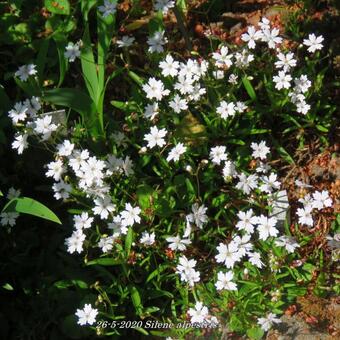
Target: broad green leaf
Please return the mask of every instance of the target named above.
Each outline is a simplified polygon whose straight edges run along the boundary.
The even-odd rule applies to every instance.
[[[112,266],[119,265],[123,263],[123,262],[124,261],[111,258],[97,258],[99,259],[88,261],[86,264],[87,266],[92,265]]]
[[[262,339],[263,335],[264,335],[264,331],[259,327],[254,327],[247,330],[247,335],[248,335],[250,339],[258,340]]]
[[[14,290],[13,286],[8,283],[5,284],[1,287],[4,288],[6,290],[13,291]]]
[[[55,89],[44,91],[43,96],[43,100],[52,104],[64,106],[70,108],[79,113],[86,119],[86,115],[91,116],[95,110],[93,102],[89,96],[80,90],[71,88],[59,88]]]
[[[256,94],[254,89],[251,83],[247,77],[248,76],[244,76],[242,79],[243,84],[248,94],[252,100],[256,100]]]
[[[52,13],[64,15],[69,15],[70,13],[70,4],[68,0],[45,0],[44,3],[46,9]]]
[[[59,219],[51,210],[41,203],[33,199],[26,197],[21,197],[19,198],[15,198],[9,201],[5,206],[2,211],[5,212],[15,212],[28,214],[36,216],[56,223],[61,224],[61,222]]]

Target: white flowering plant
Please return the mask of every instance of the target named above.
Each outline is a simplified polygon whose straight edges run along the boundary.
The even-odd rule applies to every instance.
[[[76,31],[68,36],[56,28],[50,37],[59,52],[59,78],[51,85],[46,83],[44,69],[48,54],[48,41],[45,52],[13,73],[16,82],[26,96],[15,103],[8,113],[16,133],[11,147],[21,156],[29,146],[39,145],[50,151],[50,160],[43,171],[50,182],[54,198],[68,207],[69,217],[64,219],[67,235],[60,247],[65,256],[77,258],[86,280],[70,280],[69,286],[81,287],[71,320],[76,333],[86,325],[101,336],[136,334],[183,337],[190,333],[218,336],[224,329],[258,340],[272,327],[281,322],[279,316],[297,296],[304,295],[318,268],[315,260],[319,253],[304,259],[302,250],[312,238],[308,228],[317,228],[316,217],[332,213],[334,199],[327,190],[314,190],[303,198],[291,224],[288,198],[282,206],[283,189],[277,159],[290,164],[295,162],[283,137],[295,136],[301,145],[310,133],[317,133],[326,141],[325,134],[333,128],[335,106],[324,97],[322,84],[326,70],[322,66],[324,37],[311,33],[301,40],[292,42],[264,16],[256,26],[249,26],[240,37],[241,45],[210,39],[211,49],[184,56],[167,46],[173,38],[163,19],[170,11],[184,12],[183,2],[155,1],[144,43],[132,36],[137,24],[125,22],[129,34],[121,35],[117,29],[118,2],[114,0],[79,1],[83,32]],[[146,327],[146,320],[177,324],[187,321],[191,326],[186,328],[154,329]],[[138,322],[131,332],[116,326],[130,320]],[[14,227],[13,219],[2,214],[1,224]],[[144,66],[134,62],[137,52],[142,50]],[[69,72],[80,72],[82,81],[71,78]],[[96,17],[96,39],[89,21]]]

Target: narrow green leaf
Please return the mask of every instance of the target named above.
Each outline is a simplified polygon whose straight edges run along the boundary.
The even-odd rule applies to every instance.
[[[140,86],[140,87],[142,86],[144,82],[142,78],[140,78],[137,74],[132,71],[128,71],[128,75],[132,80],[136,82],[136,84]]]
[[[5,289],[5,290],[12,291],[14,290],[13,286],[8,283],[5,284],[1,287]]]
[[[256,94],[254,89],[252,85],[247,77],[248,76],[244,76],[242,79],[243,84],[248,94],[252,100],[256,100]]]
[[[119,260],[111,258],[97,258],[99,259],[88,261],[86,264],[87,266],[94,265],[110,266],[114,266],[122,264],[124,262],[121,260]]]
[[[61,224],[61,222],[59,219],[51,210],[41,203],[33,199],[26,197],[21,197],[19,198],[15,198],[9,201],[5,206],[2,211],[5,212],[15,212],[28,214],[36,216],[56,223]]]
[[[88,19],[88,15],[91,9],[95,4],[96,6],[97,0],[81,0],[81,12],[83,15],[85,21],[89,20]]]
[[[94,57],[92,49],[89,31],[89,26],[87,23],[86,25],[83,37],[83,42],[84,46],[81,50],[81,62],[84,80],[90,96],[96,105],[97,99],[98,83],[97,66]]]
[[[40,87],[42,85],[44,80],[43,78],[43,74],[46,63],[48,50],[49,48],[50,39],[46,39],[42,41],[42,42],[39,46],[39,50],[36,62],[37,70],[38,71]]]
[[[127,234],[125,241],[125,248],[126,256],[129,256],[133,240],[133,229],[130,227]]]
[[[130,293],[132,302],[135,308],[137,316],[138,314],[139,316],[142,312],[143,308],[140,295],[137,288],[135,286],[131,286],[130,284],[129,289]]]
[[[64,80],[67,70],[68,62],[64,55],[67,42],[65,35],[61,34],[54,34],[53,37],[54,40],[57,48],[59,63],[59,78],[58,85],[56,86],[60,87]]]

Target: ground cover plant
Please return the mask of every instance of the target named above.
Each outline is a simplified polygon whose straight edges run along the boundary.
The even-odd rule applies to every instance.
[[[40,261],[52,256],[42,287],[35,288],[33,283],[23,289],[26,295],[43,295],[39,305],[45,310],[43,330],[31,330],[27,338],[108,338],[151,336],[178,339],[197,337],[215,338],[245,336],[251,339],[261,339],[273,328],[280,327],[282,314],[292,309],[297,299],[312,294],[321,298],[340,293],[336,263],[339,258],[338,186],[319,185],[302,174],[296,174],[288,194],[284,168],[296,169],[295,149],[301,149],[315,137],[325,150],[330,147],[339,122],[333,94],[337,85],[329,68],[330,52],[326,38],[318,31],[300,32],[294,17],[287,18],[288,36],[280,20],[263,16],[228,39],[218,30],[202,25],[192,33],[189,16],[200,16],[207,4],[216,11],[221,11],[216,2],[154,1],[46,1],[42,4],[21,2],[3,3],[2,26],[8,30],[1,43],[8,47],[4,59],[9,67],[1,81],[15,85],[11,89],[0,85],[3,123],[3,145],[9,144],[20,158],[28,154],[39,158],[34,171],[46,178],[37,180],[49,194],[49,201],[25,197],[8,181],[2,191],[10,202],[4,200],[1,215],[2,232],[9,245],[4,246],[4,255],[16,242],[16,229],[25,227],[23,213],[35,215],[27,218],[33,225],[38,217],[62,224],[54,226],[53,233],[43,232],[42,247],[50,243]],[[23,338],[27,323],[19,321],[19,333],[13,330],[13,320],[1,312],[6,338]],[[3,278],[2,290],[14,293],[19,285],[11,276]],[[21,22],[26,12],[38,8],[39,14]],[[13,140],[6,140],[8,121],[12,122]],[[337,335],[338,330],[332,326],[331,333]],[[30,247],[22,257],[28,257]]]

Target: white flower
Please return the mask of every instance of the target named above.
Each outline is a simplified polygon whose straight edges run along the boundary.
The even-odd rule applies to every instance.
[[[162,81],[154,79],[153,77],[148,80],[148,83],[143,85],[143,89],[146,94],[147,99],[152,99],[154,98],[159,101],[161,100],[163,96],[167,96],[170,92],[169,90],[165,90]]]
[[[155,234],[154,232],[150,234],[151,233],[146,232],[143,232],[140,240],[141,243],[147,246],[150,246],[155,243]]]
[[[250,194],[251,190],[255,189],[257,187],[258,183],[257,184],[258,177],[255,175],[254,174],[247,176],[243,173],[239,174],[241,175],[238,175],[239,182],[236,184],[236,188],[243,191],[246,194]]]
[[[264,264],[263,263],[261,260],[260,254],[256,252],[252,253],[247,255],[249,255],[249,262],[259,268],[262,268]]]
[[[18,134],[15,136],[15,140],[12,143],[12,147],[13,149],[17,149],[18,154],[22,154],[24,150],[28,147],[28,141],[27,143],[28,134]]]
[[[221,162],[227,160],[226,146],[217,146],[212,148],[211,148],[209,156],[213,163],[219,165],[220,165]]]
[[[202,302],[196,302],[195,307],[196,308],[190,308],[188,312],[191,318],[191,323],[203,323],[207,318],[209,314],[208,308],[205,306],[203,306]]]
[[[179,160],[180,156],[186,152],[187,148],[183,143],[179,143],[173,148],[172,148],[166,160],[169,162],[172,160],[176,162],[177,161]]]
[[[222,289],[229,290],[237,290],[237,285],[233,282],[232,281],[233,277],[233,273],[230,271],[229,271],[225,273],[221,272],[218,272],[218,280],[215,285],[217,290],[224,290]]]
[[[212,57],[215,61],[215,65],[219,68],[229,67],[232,65],[232,61],[231,60],[233,56],[232,54],[228,55],[228,47],[226,46],[222,46],[219,52],[214,52],[212,56]]]
[[[324,39],[323,36],[317,36],[313,33],[311,34],[309,34],[308,39],[304,39],[303,44],[306,46],[308,46],[308,52],[313,53],[317,50],[321,50],[323,46],[322,43]]]
[[[235,115],[236,111],[235,104],[231,102],[232,103],[228,103],[222,100],[219,106],[216,110],[219,115],[220,113],[221,118],[226,119]]]
[[[110,213],[114,212],[116,207],[114,207],[116,206],[112,203],[111,198],[112,197],[106,196],[103,198],[99,197],[94,200],[94,202],[96,206],[92,209],[94,214],[96,215],[100,215],[100,218],[103,219],[107,219],[109,214]]]
[[[147,40],[148,45],[149,45],[148,51],[151,53],[156,53],[154,52],[160,53],[164,51],[163,44],[164,46],[167,42],[167,38],[164,37],[165,32],[166,31],[162,30],[154,33],[153,36],[149,37]]]
[[[130,176],[134,174],[133,165],[133,163],[129,156],[126,156],[124,160],[123,159],[121,165],[123,172],[124,170],[124,174],[129,177]]]
[[[151,104],[147,104],[146,108],[145,106],[144,117],[151,120],[153,120],[159,112],[159,106],[157,102],[155,102]]]
[[[15,72],[15,76],[20,78],[21,81],[25,82],[28,80],[29,76],[37,74],[36,65],[32,64],[27,64],[29,65],[24,65],[19,67],[19,69]]]
[[[170,243],[169,246],[170,249],[175,250],[183,251],[186,250],[186,246],[190,244],[192,242],[188,239],[181,239],[179,235],[178,235],[174,237],[170,237],[166,238],[166,241]]]
[[[294,80],[295,86],[295,90],[300,93],[304,93],[308,91],[308,90],[311,86],[311,82],[307,77],[307,75],[302,75],[298,78],[295,78]]]
[[[113,222],[112,222],[108,224],[108,228],[113,230],[114,235],[118,237],[119,236],[122,234],[122,235],[126,235],[128,231],[128,229],[127,227],[122,225],[122,219],[120,215],[116,215],[118,216],[113,217]]]
[[[274,173],[272,173],[268,176],[264,176],[262,177],[262,181],[264,182],[260,187],[259,189],[263,192],[270,193],[274,190],[276,190],[280,188],[281,183],[278,181],[277,180],[277,175]]]
[[[13,187],[11,187],[11,189],[10,187],[6,196],[7,199],[10,200],[14,198],[18,198],[21,194],[21,191],[19,189],[17,190]]]
[[[72,253],[76,252],[81,253],[83,250],[83,244],[86,237],[82,230],[75,230],[70,237],[65,240],[65,244],[68,248],[67,251],[72,254]]]
[[[116,10],[116,5],[117,7],[116,1],[112,2],[109,0],[104,0],[104,5],[98,7],[98,9],[102,14],[102,15],[105,19],[107,16],[115,14]]]
[[[314,223],[312,213],[312,206],[308,206],[308,205],[303,208],[298,208],[297,210],[297,214],[299,217],[299,222],[300,224],[304,224],[308,226],[313,226]]]
[[[305,115],[308,113],[311,107],[311,106],[304,101],[301,101],[296,103],[296,109],[298,113],[301,113]]]
[[[198,203],[194,203],[192,206],[192,213],[188,215],[187,216],[187,221],[191,223],[194,223],[198,228],[202,229],[203,225],[208,221],[208,217],[206,214],[207,207],[203,206],[205,205],[199,206]]]
[[[65,49],[66,50],[64,53],[65,57],[70,61],[68,62],[74,62],[76,58],[80,57],[80,52],[79,45],[78,43],[74,44],[71,42],[69,42]]]
[[[272,313],[270,313],[264,318],[258,318],[258,324],[261,326],[262,330],[267,331],[272,327],[274,323],[281,323],[281,320],[277,318],[276,319],[276,315]]]
[[[86,163],[86,161],[89,157],[89,151],[85,149],[86,150],[79,151],[81,150],[73,150],[73,151],[69,158],[69,166],[75,171],[79,170],[79,168],[84,166]]]
[[[263,215],[262,215],[258,217],[258,223],[259,239],[265,241],[268,237],[272,236],[275,237],[277,236],[279,232],[275,227],[277,223],[277,219],[274,217],[269,218]]]
[[[82,310],[78,309],[77,310],[75,314],[79,319],[78,322],[79,325],[85,325],[87,324],[92,325],[95,323],[97,314],[98,314],[98,310],[93,308],[92,308],[91,304],[85,304],[84,308]]]
[[[167,133],[167,132],[164,128],[159,130],[158,129],[156,126],[152,126],[150,130],[150,133],[145,135],[144,138],[144,140],[148,142],[147,147],[151,149],[152,148],[156,146],[163,147],[166,143],[164,139],[164,138]]]
[[[48,169],[47,173],[46,171],[46,176],[49,177],[53,177],[54,180],[58,181],[61,179],[61,175],[65,172],[65,169],[63,165],[63,163],[60,159],[54,162],[51,162],[47,165]]]
[[[187,259],[186,256],[181,256],[179,259],[179,263],[176,268],[177,269],[176,273],[180,274],[181,281],[186,282],[188,282],[190,286],[194,286],[194,283],[199,281],[200,279],[200,274],[199,272],[195,270],[196,261],[192,259],[190,260]]]
[[[293,237],[282,235],[284,236],[282,236],[275,240],[275,245],[282,247],[284,247],[288,253],[294,253],[295,249],[299,247],[300,247],[295,238]]]
[[[58,126],[53,123],[52,122],[52,116],[48,115],[47,115],[42,118],[37,118],[34,123],[35,123],[34,127],[34,131],[38,134],[44,135],[42,137],[43,140],[46,140],[51,136],[52,132],[56,131],[58,127]]]
[[[13,125],[17,125],[20,121],[24,121],[27,117],[27,115],[28,107],[24,104],[20,102],[17,102],[14,106],[14,108],[8,112],[8,115],[12,120]]]
[[[233,162],[229,160],[226,160],[222,172],[224,178],[227,179],[230,177],[234,177],[237,174],[235,166]]]
[[[270,22],[266,17],[262,17],[261,21],[258,24],[262,30],[269,30],[270,28]]]
[[[292,79],[291,75],[289,74],[287,74],[283,71],[279,71],[278,75],[273,77],[273,81],[276,83],[275,88],[279,90],[283,89],[281,88],[289,89],[291,86],[290,82]]]
[[[181,75],[178,77],[178,81],[175,83],[174,88],[176,89],[183,95],[191,93],[193,93],[194,89],[193,82],[194,84],[194,79],[190,76],[185,76]]]
[[[60,156],[69,156],[71,155],[75,145],[70,142],[69,140],[65,140],[62,144],[58,144],[57,147],[57,154]]]
[[[177,93],[172,100],[172,101],[169,102],[169,106],[173,109],[175,113],[179,113],[184,110],[186,110],[188,109],[188,105],[186,100],[181,98]]]
[[[236,103],[235,109],[236,111],[241,113],[245,111],[247,109],[247,105],[244,102],[238,101]]]
[[[322,192],[317,191],[313,193],[313,202],[312,204],[313,208],[320,210],[326,207],[331,207],[333,203],[332,199],[329,197],[329,193],[327,190],[323,190]]]
[[[121,40],[117,40],[116,42],[119,48],[124,48],[129,47],[134,43],[135,39],[134,37],[125,35],[126,36],[122,36]]]
[[[248,48],[250,49],[254,49],[256,45],[255,41],[259,40],[262,36],[262,32],[260,31],[256,31],[255,27],[253,26],[249,26],[247,32],[247,33],[242,34],[241,39],[246,42],[248,42]]]
[[[16,222],[16,220],[19,216],[19,214],[15,212],[2,212],[0,215],[1,221],[0,223],[4,226],[8,225],[10,226],[14,226]]]
[[[253,247],[253,245],[249,242],[251,238],[251,236],[250,234],[246,234],[241,237],[239,236],[234,237],[232,241],[236,243],[239,246],[238,251],[241,256],[244,256],[250,254]]]
[[[141,213],[141,209],[137,206],[138,207],[131,207],[133,206],[129,203],[126,203],[125,206],[125,210],[121,212],[120,216],[121,216],[122,221],[121,222],[123,226],[133,226],[135,222],[136,223],[140,223],[141,221],[141,217],[138,215]]]
[[[75,230],[76,229],[78,230],[90,228],[92,223],[94,219],[93,217],[89,217],[88,213],[83,211],[81,215],[76,215],[73,217]]]
[[[254,214],[252,209],[247,210],[246,212],[240,211],[237,215],[239,219],[238,223],[236,224],[236,228],[239,230],[243,230],[250,234],[253,233],[254,229],[254,227],[257,223],[257,218]]]
[[[61,180],[58,182],[53,184],[52,188],[54,192],[54,195],[55,199],[59,200],[60,199],[65,200],[63,199],[68,199],[72,190],[72,186],[70,184],[66,183],[62,180]]]
[[[105,253],[112,250],[113,249],[113,245],[115,238],[116,237],[110,236],[103,236],[105,237],[101,237],[100,241],[98,243],[98,247],[100,247],[103,253]]]
[[[159,66],[162,70],[162,75],[166,77],[168,76],[175,77],[178,73],[179,66],[179,62],[178,61],[174,61],[173,57],[171,55],[167,55],[165,59],[166,60],[161,61],[159,65]]]
[[[268,43],[268,47],[272,49],[274,49],[276,48],[276,44],[278,44],[282,42],[282,38],[278,36],[279,32],[280,31],[276,28],[271,29],[273,30],[267,29],[262,30],[261,40]]]
[[[240,68],[245,68],[249,66],[250,62],[252,62],[254,59],[254,55],[248,52],[250,51],[246,49],[244,49],[240,52],[235,53],[235,65]]]
[[[290,70],[290,68],[295,67],[297,63],[297,61],[298,60],[294,59],[294,54],[290,52],[286,54],[286,55],[280,52],[277,56],[278,60],[275,63],[276,68],[280,69],[281,67],[285,73],[286,72]]]
[[[238,80],[238,76],[235,74],[230,74],[229,79],[228,77],[228,82],[234,85],[236,85]]]
[[[251,148],[253,149],[252,156],[252,157],[257,158],[261,158],[259,159],[264,160],[267,158],[267,154],[270,153],[270,148],[267,146],[265,141],[261,141],[260,143],[251,143]]]
[[[218,252],[219,252],[215,257],[217,262],[219,263],[223,263],[225,264],[227,268],[233,268],[235,263],[241,259],[241,255],[239,252],[238,248],[238,244],[235,242],[231,241],[228,245],[221,243],[217,247]]]
[[[175,5],[175,1],[171,0],[156,0],[156,3],[154,5],[155,10],[158,11],[162,11],[163,15],[166,15],[168,13],[169,9],[173,8]]]

